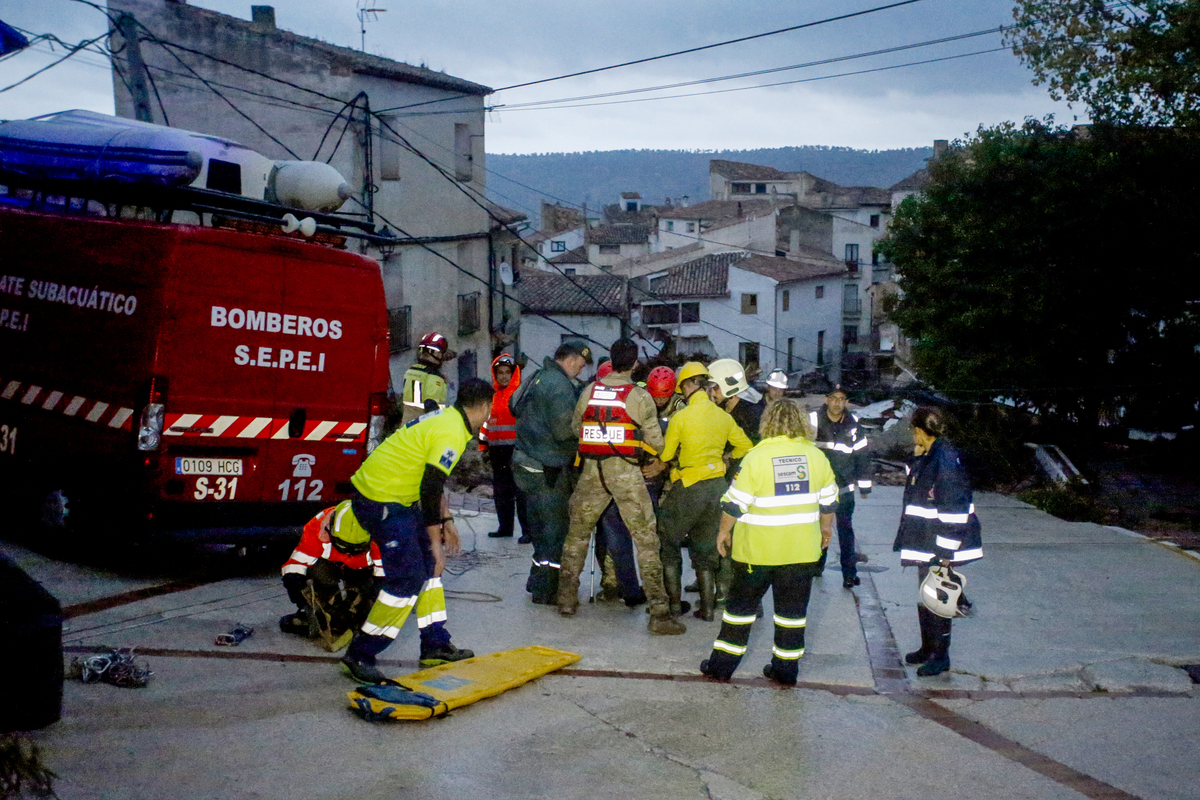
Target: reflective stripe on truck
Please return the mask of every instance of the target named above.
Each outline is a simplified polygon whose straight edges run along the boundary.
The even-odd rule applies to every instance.
[[[134,412],[132,408],[124,407],[15,380],[0,381],[0,399],[8,400],[28,406],[40,406],[43,410],[60,412],[70,417],[75,417],[116,429],[127,431],[131,429],[131,419]]]
[[[226,415],[213,415],[166,413],[164,424],[164,436],[211,438],[223,437],[246,439],[288,439],[289,418],[281,418]],[[363,441],[367,426],[366,422],[308,421],[299,439],[310,441],[336,441],[340,442]]]

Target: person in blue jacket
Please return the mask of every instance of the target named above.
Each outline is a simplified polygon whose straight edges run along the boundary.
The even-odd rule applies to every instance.
[[[981,526],[975,512],[970,484],[959,452],[945,437],[947,422],[944,411],[935,407],[921,406],[914,411],[912,421],[915,457],[908,466],[904,497],[904,509],[893,549],[900,553],[902,566],[918,566],[918,583],[924,580],[931,566],[940,563],[958,567],[982,558]],[[945,672],[950,666],[951,619],[937,616],[919,603],[918,613],[922,642],[921,648],[904,656],[907,664],[920,664],[918,676],[931,676]]]

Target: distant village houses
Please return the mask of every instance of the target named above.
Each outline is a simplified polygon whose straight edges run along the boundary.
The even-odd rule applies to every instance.
[[[732,357],[767,372],[777,367],[795,376],[818,375],[831,382],[889,380],[901,374],[907,343],[885,315],[885,298],[897,292],[893,268],[875,252],[875,244],[886,232],[893,210],[904,198],[920,191],[928,177],[923,169],[889,188],[841,186],[806,172],[784,172],[771,167],[713,159],[710,163],[711,201],[657,205],[646,204],[637,192],[625,192],[604,209],[603,218],[586,224],[581,214],[565,216],[560,207],[543,206],[543,219],[571,229],[537,234],[542,244],[558,240],[560,252],[537,263],[536,297],[545,298],[551,287],[577,302],[541,303],[541,308],[560,322],[581,313],[577,283],[607,275],[625,281],[627,316],[620,321],[641,345],[644,356]],[[587,314],[605,313],[600,304],[589,302]]]

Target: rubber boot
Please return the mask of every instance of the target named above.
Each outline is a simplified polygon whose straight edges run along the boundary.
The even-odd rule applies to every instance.
[[[718,570],[716,574],[716,587],[714,603],[714,608],[724,608],[732,580],[732,560],[728,557],[721,557]]]
[[[714,573],[711,569],[697,570],[697,582],[699,590],[699,598],[698,609],[693,613],[695,617],[705,621],[713,621],[716,602],[716,579]]]
[[[931,614],[923,604],[918,604],[917,607],[921,638],[921,648],[905,655],[905,663],[914,665],[926,663],[933,655],[931,643],[930,626],[928,619]]]
[[[678,616],[687,612],[691,607],[690,603],[681,600],[681,579],[682,564],[663,564],[662,569],[664,588],[670,605],[671,615]]]
[[[948,651],[950,646],[951,632],[951,620],[930,613],[930,631],[932,655],[928,661],[918,668],[917,672],[918,676],[934,676],[949,670],[950,666]]]

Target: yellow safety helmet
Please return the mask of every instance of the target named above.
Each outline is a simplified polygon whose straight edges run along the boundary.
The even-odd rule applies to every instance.
[[[350,499],[342,502],[336,507],[329,525],[329,530],[333,546],[340,552],[347,555],[361,555],[369,550],[371,542],[370,534],[360,525],[353,513]]]
[[[681,388],[684,381],[694,377],[705,376],[709,375],[709,369],[699,362],[692,361],[684,364],[679,371],[676,382],[676,392],[682,392]]]
[[[718,387],[719,393],[723,399],[727,399],[746,390],[749,386],[743,366],[735,360],[730,358],[724,358],[713,362],[708,368],[708,372]]]

